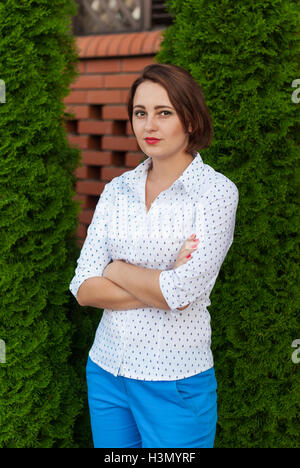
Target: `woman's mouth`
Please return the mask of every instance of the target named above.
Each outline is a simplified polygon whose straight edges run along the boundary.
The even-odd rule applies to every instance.
[[[146,143],[151,144],[155,144],[159,142],[160,141],[161,141],[160,139],[152,138],[145,138]]]

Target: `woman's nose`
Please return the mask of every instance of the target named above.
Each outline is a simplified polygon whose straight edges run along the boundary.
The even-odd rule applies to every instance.
[[[157,125],[154,118],[152,117],[148,117],[145,122],[145,130],[147,131],[157,129]]]

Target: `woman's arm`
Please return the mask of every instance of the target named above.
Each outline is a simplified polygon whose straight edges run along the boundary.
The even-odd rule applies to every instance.
[[[92,277],[83,282],[78,291],[77,296],[77,300],[80,305],[105,309],[126,310],[149,307],[149,305],[145,304],[130,293],[119,286],[107,278],[103,277]]]
[[[164,270],[157,270],[145,268],[130,264],[128,264],[122,260],[116,260],[106,266],[103,272],[103,276],[116,283],[130,293],[135,296],[141,301],[148,304],[148,307],[152,307],[166,310],[170,310],[170,308],[166,302],[160,288],[159,281],[159,275]]]
[[[116,282],[117,278],[116,273],[118,269],[115,264],[114,271],[114,277],[112,273],[112,269],[107,266],[103,273],[104,276],[98,277],[92,277],[83,282],[78,291],[77,298],[78,303],[82,306],[88,306],[98,308],[117,310],[127,310],[153,307],[153,304],[147,304],[114,282],[113,277]],[[170,309],[163,304],[155,307],[166,309]],[[131,270],[127,269],[126,274],[127,280]],[[185,309],[189,304],[179,309],[181,310]],[[125,262],[124,265],[128,265]],[[109,275],[111,279],[108,278]]]

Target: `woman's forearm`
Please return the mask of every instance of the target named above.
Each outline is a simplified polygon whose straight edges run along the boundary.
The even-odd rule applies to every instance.
[[[101,277],[93,277],[86,280],[80,287],[77,296],[78,301],[80,305],[105,309],[124,310],[136,309],[140,308],[149,307],[134,296],[107,278]]]
[[[133,294],[141,301],[148,304],[148,307],[152,307],[167,310],[171,310],[166,302],[161,290],[159,282],[160,273],[164,270],[156,270],[133,265],[122,260],[115,260],[106,266],[103,272],[103,276],[114,282],[120,287]]]
[[[160,273],[164,270],[157,270],[149,269],[129,264],[121,260],[116,260],[107,265],[103,272],[103,277],[111,280],[130,294],[136,294],[137,300],[149,304],[145,307],[153,307],[167,310],[171,310],[160,288],[159,279]],[[188,304],[182,307],[178,307],[178,310],[184,310],[191,304]]]

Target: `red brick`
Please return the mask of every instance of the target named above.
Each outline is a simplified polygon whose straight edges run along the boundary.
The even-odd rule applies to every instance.
[[[87,102],[90,103],[98,104],[107,103],[120,103],[122,102],[122,98],[121,91],[117,90],[106,90],[104,91],[87,91]]]
[[[150,64],[156,63],[154,60],[154,56],[148,56],[146,57],[129,57],[121,59],[121,68],[122,72],[140,71],[146,66]]]
[[[77,105],[79,106],[73,105],[68,105],[66,108],[66,112],[70,113],[75,114],[75,120],[84,119],[101,118],[101,114],[100,109],[99,111],[100,106],[85,105]]]
[[[82,179],[87,178],[87,167],[85,166],[83,167],[77,167],[75,171],[76,177]]]
[[[132,54],[130,45],[135,41],[139,41],[141,45],[138,52],[141,56],[147,53],[151,53],[153,54],[157,52],[157,37],[162,36],[163,28],[162,30],[150,31],[145,31],[134,33],[111,34],[93,35],[77,37],[77,44],[79,52],[79,56],[82,58],[100,57],[128,55]],[[144,47],[144,43],[147,45]]]
[[[91,202],[90,204],[91,197],[90,197],[86,195],[75,195],[73,199],[79,201],[81,205],[81,209],[86,209],[91,208]]]
[[[133,43],[134,45],[137,41],[141,42],[140,41],[141,34],[140,33],[134,33],[130,35],[130,41],[128,41],[127,48],[127,56],[135,55],[139,55],[139,51],[137,54],[133,53],[132,52]],[[120,49],[120,52],[122,52],[122,49]],[[123,54],[119,53],[121,54],[119,55],[125,55]]]
[[[95,167],[92,167],[85,165],[81,167],[78,167],[76,170],[76,174],[77,178],[82,179],[98,179],[99,175],[99,168]]]
[[[89,225],[91,222],[93,217],[94,211],[95,210],[88,209],[84,209],[86,210],[81,210],[83,211],[79,213],[79,221],[84,224]]]
[[[90,41],[90,36],[82,36],[76,38],[76,45],[78,49],[79,55],[81,58],[84,57],[85,50]]]
[[[141,152],[137,153],[131,152],[127,152],[125,158],[125,163],[126,167],[132,167],[134,168],[138,166],[145,158],[145,157],[144,153]]]
[[[118,106],[116,105],[114,106],[104,105],[102,109],[102,115],[103,119],[128,120],[127,106],[123,105]]]
[[[68,134],[67,137],[69,142],[71,146],[79,146],[80,148],[87,147],[88,137],[84,136],[72,135]]]
[[[130,55],[130,46],[133,41],[138,39],[138,37],[142,34],[140,33],[130,33],[132,34],[127,34],[126,36],[121,42],[119,46],[118,53],[118,55],[122,56],[126,56]]]
[[[97,51],[98,45],[102,38],[102,36],[93,36],[95,35],[89,37],[93,38],[92,39],[87,46],[85,50],[85,57],[93,57],[97,56]]]
[[[117,74],[113,75],[105,75],[103,76],[104,80],[104,87],[107,88],[125,88],[127,89],[131,87],[131,86],[137,77],[138,78],[139,74]]]
[[[132,130],[130,121],[128,119],[128,122],[126,124],[126,134],[131,136],[135,135],[134,134]]]
[[[105,186],[105,183],[98,181],[77,181],[76,186],[76,190],[78,194],[95,195],[99,196],[102,192]]]
[[[80,89],[103,88],[104,82],[104,76],[99,74],[95,75],[82,75],[77,78],[70,86],[71,89]]]
[[[123,167],[102,167],[101,170],[101,179],[111,181],[112,179],[121,175],[125,172],[127,172],[128,169],[127,169]]]
[[[149,32],[145,41],[142,45],[141,51],[141,55],[144,54],[152,54],[158,52],[155,47],[157,40],[161,35],[161,31],[151,31],[153,32]]]
[[[108,34],[106,35],[101,35],[101,39],[98,43],[96,51],[96,56],[100,58],[101,57],[106,57],[109,55],[107,51],[111,43],[115,39],[116,35],[112,34]]]
[[[88,136],[84,135],[72,135],[68,134],[67,136],[69,143],[73,146],[77,146],[82,149],[87,149],[89,148],[94,149],[98,147],[100,147],[101,141],[99,137],[99,139],[95,139],[95,137]]]
[[[110,35],[110,39],[108,43],[108,46],[105,51],[105,55],[108,56],[116,56],[120,55],[119,52],[120,47],[122,43],[130,34],[126,33],[122,34]],[[125,54],[126,56],[127,54],[127,49]]]
[[[81,248],[83,244],[83,239],[85,239],[87,232],[87,230],[88,226],[84,224],[79,224],[77,228],[77,236],[82,239],[79,240],[79,245]]]
[[[79,59],[81,60],[77,62],[75,66],[75,67],[79,73],[85,73],[85,61],[81,59]]]
[[[110,59],[104,58],[106,59],[100,58],[102,59],[87,59],[85,60],[86,66],[86,72],[89,73],[119,73],[121,70],[121,60],[118,58],[108,58]]]
[[[125,104],[127,108],[127,104],[129,96],[129,90],[122,90],[120,91],[121,93],[121,102]]]
[[[64,98],[64,103],[67,104],[75,104],[86,103],[87,101],[87,91],[81,91],[73,90],[69,95]]]
[[[104,136],[102,140],[102,149],[120,151],[124,150],[127,151],[134,151],[139,149],[135,138],[125,137],[116,137]]]
[[[83,121],[79,121],[78,124],[78,133],[82,133],[98,135],[112,134],[116,133],[114,131],[116,127],[117,127],[113,121],[109,121],[89,120],[85,120]]]
[[[141,55],[142,46],[146,39],[146,37],[143,33],[143,35],[139,34],[135,39],[134,42],[133,40],[129,46],[128,54],[126,55]]]
[[[111,151],[99,151],[87,150],[82,152],[82,159],[84,164],[91,165],[101,166],[102,165],[108,165],[113,164],[113,152]]]
[[[88,114],[89,106],[83,106],[85,105],[79,106],[69,105],[67,106],[66,107],[66,112],[69,113],[74,114],[74,119],[87,118],[88,118]]]

